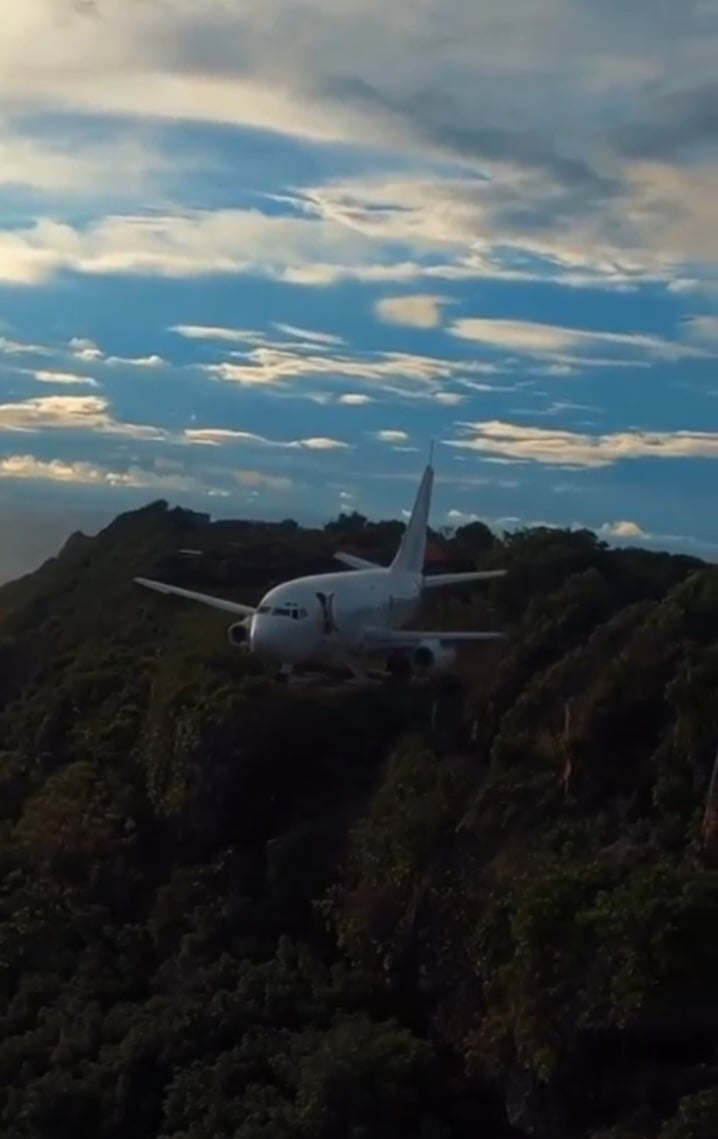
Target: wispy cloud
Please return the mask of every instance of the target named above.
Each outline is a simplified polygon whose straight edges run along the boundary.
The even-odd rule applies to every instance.
[[[31,343],[27,343],[3,336],[0,336],[0,354],[11,356],[36,355],[42,356],[51,355],[51,351],[45,346]]]
[[[494,420],[460,425],[466,437],[459,440],[446,440],[447,445],[473,450],[483,455],[497,456],[517,462],[584,467],[606,467],[625,460],[646,458],[661,459],[693,458],[718,459],[718,433],[690,431],[661,432],[625,431],[608,434],[593,435],[521,425]]]
[[[310,450],[335,450],[348,449],[351,445],[344,441],[327,437],[311,437],[286,441],[268,438],[254,433],[227,428],[209,428],[190,428],[185,430],[182,437],[191,443],[210,446],[220,446],[239,443],[270,447],[295,449],[304,448]]]
[[[96,387],[98,386],[96,379],[92,377],[79,373],[46,369],[36,370],[30,373],[36,381],[47,384],[72,386],[73,385]]]
[[[570,353],[589,353],[597,348],[603,350],[616,348],[622,351],[631,350],[672,361],[687,357],[700,357],[704,352],[693,344],[681,343],[642,333],[619,333],[608,330],[591,330],[567,327],[525,320],[500,320],[474,317],[457,320],[449,327],[452,335],[500,350],[532,356],[548,356],[553,358]]]
[[[347,343],[344,337],[313,330],[309,330],[292,325],[280,322],[273,322],[274,326],[278,331],[301,341],[313,342],[330,346],[339,347]]]
[[[112,366],[117,365],[127,367],[147,368],[151,369],[166,366],[166,361],[160,356],[156,354],[139,357],[127,357],[109,356],[105,358],[105,364]]]
[[[279,340],[259,331],[187,325],[172,328],[180,335],[191,340],[246,345],[243,349],[231,349],[227,360],[195,365],[209,375],[226,382],[248,385],[268,386],[304,378],[326,378],[334,381],[357,380],[380,385],[396,394],[406,394],[396,385],[425,386],[441,401],[451,405],[459,402],[462,396],[441,391],[441,384],[453,380],[464,382],[462,377],[494,371],[491,365],[473,360],[454,359],[406,352],[362,350],[348,346],[339,350],[323,340],[303,341]],[[344,403],[368,402],[368,396],[361,393],[345,393],[341,398]]]
[[[190,427],[173,431],[164,427],[128,422],[115,418],[106,397],[94,396],[52,396],[33,398],[20,402],[0,404],[0,432],[36,433],[49,431],[82,432],[128,437],[137,440],[219,447],[231,444],[324,451],[348,449],[353,445],[345,441],[327,436],[310,436],[292,440],[271,439],[255,433],[224,427]]]

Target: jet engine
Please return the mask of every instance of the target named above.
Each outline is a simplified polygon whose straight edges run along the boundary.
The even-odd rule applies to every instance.
[[[426,640],[417,646],[411,654],[411,662],[416,671],[421,674],[446,672],[455,665],[457,655],[455,649],[443,646],[439,640]]]
[[[228,640],[231,646],[245,652],[249,652],[249,631],[248,624],[243,621],[239,621],[231,625],[227,632]]]

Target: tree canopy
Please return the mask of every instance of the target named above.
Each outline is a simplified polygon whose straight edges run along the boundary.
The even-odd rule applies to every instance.
[[[424,623],[496,624],[510,632],[506,643],[467,649],[460,662],[465,704],[438,718],[426,691],[300,692],[272,686],[253,663],[230,650],[218,613],[138,591],[133,575],[155,576],[249,601],[289,574],[329,569],[336,544],[382,562],[393,552],[398,526],[349,514],[321,531],[282,524],[222,523],[158,502],[118,518],[94,539],[74,534],[55,559],[0,591],[0,1129],[7,1139],[265,1139],[715,1139],[718,1129],[718,873],[702,831],[705,798],[718,742],[718,569],[692,558],[609,547],[590,533],[536,528],[498,537],[477,522],[440,538],[444,568],[507,567],[509,574],[474,591],[432,598]]]

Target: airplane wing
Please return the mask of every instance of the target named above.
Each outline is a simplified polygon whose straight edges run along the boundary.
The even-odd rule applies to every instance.
[[[504,568],[495,570],[475,571],[459,573],[436,574],[424,576],[422,584],[424,589],[429,589],[447,586],[464,584],[503,577],[508,573]]]
[[[503,639],[507,634],[497,631],[453,631],[431,630],[425,631],[403,630],[395,630],[379,628],[366,628],[364,632],[364,649],[374,650],[410,648],[424,641],[431,640],[448,643],[487,641]]]
[[[335,559],[349,567],[356,570],[369,569],[377,569],[382,568],[376,563],[357,556],[341,551],[339,551],[334,554]]]
[[[161,593],[174,595],[237,615],[247,617],[252,616],[256,611],[253,607],[214,596],[192,591],[137,576],[134,581],[138,584]]]

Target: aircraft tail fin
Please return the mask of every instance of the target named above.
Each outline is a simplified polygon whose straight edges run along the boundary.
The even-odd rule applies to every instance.
[[[391,564],[390,569],[423,575],[426,546],[428,520],[431,505],[434,471],[430,460],[424,471],[409,520],[398,550]]]

